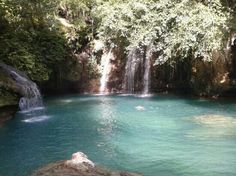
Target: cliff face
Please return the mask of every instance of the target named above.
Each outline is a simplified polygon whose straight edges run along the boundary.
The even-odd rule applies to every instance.
[[[215,51],[212,55],[212,61],[204,61],[200,58],[196,59],[186,59],[171,63],[165,63],[164,65],[156,66],[152,71],[152,86],[153,90],[161,91],[165,90],[169,91],[173,90],[182,92],[183,93],[189,93],[194,94],[199,96],[212,97],[217,97],[221,95],[225,92],[232,88],[232,83],[233,79],[231,76],[233,73],[233,69],[232,58],[229,53],[223,53]]]
[[[193,90],[197,95],[204,96],[210,96],[217,97],[219,96],[230,88],[230,84],[231,80],[230,76],[232,72],[232,62],[231,58],[224,54],[219,52],[214,52],[212,62],[205,62],[201,60],[196,60],[192,62],[192,71],[191,82],[191,86]]]
[[[190,58],[170,60],[163,64],[154,66],[155,60],[158,56],[158,55],[154,53],[151,58],[151,63],[150,69],[151,75],[150,92],[154,93],[156,92],[171,91],[175,91],[183,93],[190,93],[198,96],[211,97],[215,98],[222,95],[224,96],[228,94],[235,94],[236,84],[236,47],[232,44],[231,49],[223,52],[217,51],[212,52],[212,61],[205,61],[201,58]],[[110,72],[108,81],[107,82],[107,87],[110,93],[117,93],[124,92],[123,86],[127,59],[129,54],[126,54],[124,48],[119,46],[112,50],[114,57],[110,63],[112,68]],[[143,76],[142,66],[137,69],[134,82],[135,83],[136,91],[139,93],[142,88],[142,74]],[[99,87],[99,78],[97,78],[97,82],[96,86]]]

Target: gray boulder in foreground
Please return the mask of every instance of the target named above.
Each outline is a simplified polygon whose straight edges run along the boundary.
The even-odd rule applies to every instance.
[[[49,164],[46,166],[36,171],[31,175],[34,176],[140,176],[142,175],[132,173],[124,172],[115,172],[96,166],[93,162],[88,159],[86,155],[81,152],[78,152],[73,154],[71,160],[61,161],[55,163]]]

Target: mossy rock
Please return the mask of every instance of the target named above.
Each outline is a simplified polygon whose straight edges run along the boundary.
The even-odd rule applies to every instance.
[[[19,98],[18,97],[17,95],[11,92],[4,89],[5,88],[0,88],[0,107],[13,105],[17,105],[18,103]]]
[[[19,96],[16,92],[17,86],[15,85],[14,84],[13,80],[2,70],[0,70],[0,107],[8,106],[13,105],[17,105],[19,100]]]

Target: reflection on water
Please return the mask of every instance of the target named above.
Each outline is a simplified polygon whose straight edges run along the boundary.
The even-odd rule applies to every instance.
[[[134,96],[66,96],[59,98],[51,98],[46,101],[46,109],[43,109],[46,115],[40,115],[40,110],[22,113],[18,113],[15,118],[4,125],[0,130],[0,175],[13,176],[24,176],[29,175],[33,170],[46,164],[55,161],[70,158],[71,154],[80,151],[86,153],[95,163],[103,165],[116,170],[125,170],[144,174],[146,176],[236,176],[236,102],[202,100],[191,98],[179,98],[175,96],[154,96],[146,98]]]
[[[98,132],[105,134],[103,135],[108,135],[113,133],[113,129],[115,125],[114,112],[114,110],[113,103],[109,101],[106,101],[106,99],[102,99],[101,103],[99,105],[97,110],[99,113],[98,123],[102,124],[100,125],[102,126],[98,128]]]

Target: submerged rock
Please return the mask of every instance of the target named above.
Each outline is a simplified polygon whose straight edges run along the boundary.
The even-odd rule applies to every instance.
[[[221,115],[209,114],[211,115],[206,115],[198,116],[194,118],[194,121],[200,124],[203,124],[211,126],[223,126],[221,127],[230,126],[236,126],[236,119],[232,117],[229,117]]]
[[[61,161],[54,163],[48,165],[38,170],[31,175],[34,176],[142,176],[138,174],[129,173],[125,172],[115,172],[96,166],[93,162],[88,159],[86,155],[81,152],[78,152],[73,154],[71,160]]]
[[[195,128],[191,129],[186,135],[186,137],[195,138],[201,139],[202,140],[206,139],[207,140],[210,138],[221,138],[225,137],[230,138],[235,138],[236,134],[235,132],[236,126],[236,118],[227,116],[213,114],[209,114],[207,115],[203,115],[194,117],[191,121],[200,125]]]

